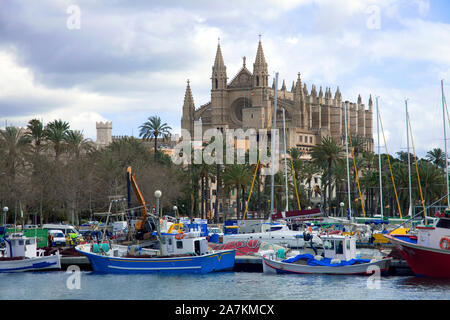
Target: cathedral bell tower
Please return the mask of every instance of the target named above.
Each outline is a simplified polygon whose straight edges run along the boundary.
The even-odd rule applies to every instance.
[[[212,108],[211,117],[211,125],[217,128],[223,127],[228,119],[227,109],[226,107],[228,102],[227,89],[227,76],[226,69],[219,42],[217,49],[215,60],[212,69],[212,74],[211,79],[212,83],[211,92],[211,104]]]

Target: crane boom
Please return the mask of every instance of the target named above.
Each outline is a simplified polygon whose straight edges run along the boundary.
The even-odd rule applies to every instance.
[[[138,231],[143,231],[147,218],[147,212],[146,203],[142,194],[138,186],[136,181],[135,176],[131,171],[131,166],[127,167],[127,175],[128,181],[131,185],[137,198],[137,199],[142,207],[142,215],[141,220],[138,221],[135,226],[135,230]]]

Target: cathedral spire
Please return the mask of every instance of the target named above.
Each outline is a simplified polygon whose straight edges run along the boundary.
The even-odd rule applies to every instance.
[[[291,92],[294,92],[295,90],[295,82],[293,81],[292,83]]]
[[[361,105],[362,103],[362,99],[360,93],[358,96],[358,100],[357,101],[358,105]]]
[[[220,43],[218,43],[215,60],[214,64],[212,68],[212,78],[211,76],[212,84],[212,88],[213,90],[217,90],[226,89],[227,83],[226,67],[224,63],[224,61],[221,50]]]
[[[190,82],[188,78],[185,93],[183,108],[183,112],[185,110],[193,110],[195,109],[193,97],[192,92],[190,86]]]
[[[284,78],[283,81],[281,91],[286,91],[286,86]]]
[[[263,51],[262,46],[261,40],[260,38],[258,45],[257,53],[253,67],[253,86],[256,87],[267,87],[268,85],[268,70]]]
[[[342,96],[338,85],[335,95],[335,99],[337,100],[341,100],[342,98]]]
[[[219,43],[217,47],[216,55],[214,64],[214,68],[223,68],[225,67],[223,58],[221,50],[220,43]]]
[[[323,98],[324,93],[323,95],[323,93],[322,86],[320,86],[319,94],[319,98]]]
[[[302,84],[300,72],[299,71],[298,76],[295,86],[295,92],[299,93],[300,95],[302,92]]]
[[[316,87],[313,83],[311,91],[311,96],[316,97],[317,95]]]
[[[371,94],[369,98],[369,104],[368,102],[369,106],[369,110],[372,110],[373,103]]]
[[[195,107],[192,92],[190,87],[190,83],[188,78],[185,93],[184,102],[182,112],[181,126],[183,130],[184,129],[188,130],[191,134],[192,136],[193,132],[194,116]]]

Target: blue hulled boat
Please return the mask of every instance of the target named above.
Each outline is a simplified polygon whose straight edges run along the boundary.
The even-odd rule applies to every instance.
[[[161,250],[148,249],[140,247],[136,245],[130,246],[115,245],[107,243],[95,244],[85,244],[77,246],[76,250],[88,257],[94,271],[101,273],[172,273],[198,273],[202,274],[217,271],[225,271],[233,269],[235,261],[235,250],[227,250],[209,251],[206,237],[200,237],[199,232],[191,232],[183,233],[180,228],[178,233],[162,233],[160,237]]]

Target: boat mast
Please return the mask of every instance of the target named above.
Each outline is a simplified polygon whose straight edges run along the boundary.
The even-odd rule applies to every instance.
[[[446,129],[445,110],[446,105],[445,101],[444,90],[444,80],[441,80],[442,103],[443,113],[443,131],[444,135],[445,153],[445,172],[446,176],[447,192],[447,208],[450,209],[449,196],[450,191],[449,186],[448,164],[447,147]]]
[[[274,136],[272,133],[271,138],[271,147],[272,151],[271,158],[271,192],[270,197],[271,209],[269,217],[270,221],[272,221],[272,215],[274,211],[274,179],[275,171],[274,173],[275,152],[275,148],[276,144],[274,140]],[[272,132],[275,133],[276,127],[276,121],[277,103],[277,99],[278,77],[278,72],[276,72],[275,75],[275,84],[274,101],[273,122],[272,128]]]
[[[378,98],[380,97],[376,97],[376,102],[377,122],[377,128],[378,144],[379,172],[379,176],[380,196],[380,210],[382,220],[384,216],[383,207],[383,198],[382,183],[382,179],[381,160],[380,141],[379,126],[379,121],[380,115],[379,117]]]
[[[407,99],[405,100],[406,118],[406,125],[407,145],[407,149],[408,167],[408,171],[409,191],[409,210],[408,215],[411,216],[412,216],[412,197],[411,178],[410,158],[409,145],[409,115],[408,110]]]
[[[347,181],[348,187],[347,185],[348,193],[348,205],[349,215],[350,221],[352,218],[351,200],[350,191],[350,177],[349,166],[348,147],[348,136],[347,117],[347,105],[348,104],[344,103],[344,110],[345,130],[345,135],[346,153],[346,157],[347,177]],[[331,188],[331,185],[327,187]]]
[[[285,118],[285,110],[284,108],[282,109],[283,113],[283,122],[284,140],[284,158],[285,176],[285,187],[286,205],[285,210],[287,213],[288,209],[288,189],[287,170],[287,165],[286,160],[287,162],[286,141],[286,137]]]

